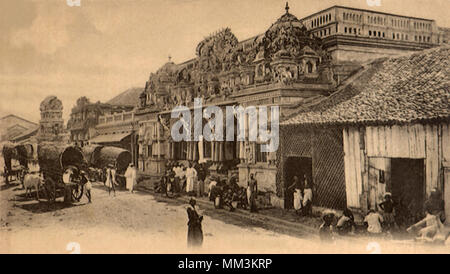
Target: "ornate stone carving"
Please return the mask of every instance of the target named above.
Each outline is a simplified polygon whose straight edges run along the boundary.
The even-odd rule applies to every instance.
[[[146,93],[155,95],[155,104],[159,107],[160,97],[164,97],[166,108],[175,105],[189,103],[196,97],[202,97],[205,101],[220,97],[224,98],[231,93],[235,93],[254,83],[277,82],[289,85],[296,81],[300,81],[305,77],[319,79],[318,69],[320,64],[327,65],[331,64],[331,58],[322,48],[322,42],[320,38],[314,37],[296,17],[290,13],[287,6],[286,11],[265,33],[254,38],[240,43],[228,27],[206,38],[197,45],[196,52],[197,57],[193,60],[178,66],[169,61],[155,73],[150,75]],[[333,77],[329,71],[324,74],[328,80]],[[163,93],[161,87],[165,87]],[[190,87],[187,91],[185,87]]]

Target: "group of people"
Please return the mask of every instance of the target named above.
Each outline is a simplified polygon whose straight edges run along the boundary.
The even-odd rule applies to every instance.
[[[238,178],[233,176],[228,180],[224,179],[220,180],[212,176],[208,176],[207,180],[208,186],[208,196],[210,201],[214,202],[216,208],[224,208],[230,211],[234,211],[237,208],[248,209],[252,212],[257,212],[258,210],[256,202],[256,199],[258,191],[257,182],[253,174],[250,174],[249,179],[247,183],[247,188],[238,185]]]
[[[293,177],[293,182],[287,189],[288,195],[293,195],[293,207],[298,215],[307,216],[312,216],[312,206],[313,196],[312,183],[304,174],[302,182],[297,175]]]
[[[190,196],[194,196],[201,197],[205,195],[205,188],[206,168],[204,164],[195,163],[189,162],[186,168],[183,164],[175,163],[167,165],[165,175],[161,177],[161,179],[155,187],[155,192],[163,193],[170,197],[174,196],[175,194],[179,194],[184,193]]]
[[[380,236],[390,234],[395,231],[400,232],[407,232],[417,240],[422,241],[436,243],[448,241],[449,231],[442,225],[445,221],[444,202],[439,191],[435,187],[431,192],[430,197],[424,202],[424,217],[417,222],[411,225],[404,221],[402,209],[401,205],[392,199],[392,194],[388,192],[384,194],[384,199],[378,206],[381,210],[373,209],[369,210],[368,214],[364,218],[363,223],[366,233],[372,236]],[[357,228],[353,214],[347,207],[334,226],[337,213],[329,211],[324,212],[322,216],[323,222],[319,229],[319,234],[321,239],[327,241],[333,238],[333,234],[346,235],[355,233]]]
[[[237,176],[230,176],[230,178],[220,178],[220,175],[210,175],[206,165],[195,162],[189,162],[186,166],[180,163],[174,162],[167,165],[165,174],[155,186],[155,192],[164,194],[168,197],[173,197],[181,194],[185,194],[192,197],[207,197],[214,203],[216,208],[224,208],[233,212],[237,208],[248,209],[252,212],[257,212],[256,200],[258,191],[257,182],[253,174],[250,174],[247,183],[247,187],[239,186]]]
[[[124,175],[117,174],[117,168],[112,164],[107,165],[107,166],[104,172],[105,176],[104,180],[104,184],[108,189],[108,194],[111,195],[111,191],[112,191],[114,196],[116,195],[115,191],[117,186],[119,186],[118,180],[118,177],[124,177],[126,182],[125,186],[127,190],[131,193],[134,193],[134,189],[137,183],[137,169],[135,168],[133,163],[130,163],[125,172]]]

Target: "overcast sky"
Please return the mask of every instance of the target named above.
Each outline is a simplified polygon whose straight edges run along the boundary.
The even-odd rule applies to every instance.
[[[47,95],[55,95],[62,100],[64,107],[64,117],[66,121],[77,98],[85,95],[93,101],[106,101],[126,89],[132,87],[144,87],[150,72],[154,72],[168,60],[169,54],[176,63],[182,62],[195,56],[195,47],[205,36],[224,27],[229,27],[239,40],[245,39],[263,32],[279,17],[284,13],[285,0],[81,0],[81,6],[69,7],[65,0],[0,0],[0,91],[2,96],[0,102],[0,117],[12,113],[35,122],[39,121],[39,104]],[[381,7],[369,7],[366,0],[290,0],[289,4],[291,8],[290,12],[300,18],[334,5],[340,5],[426,18],[435,19],[439,26],[450,27],[450,0],[381,0]]]

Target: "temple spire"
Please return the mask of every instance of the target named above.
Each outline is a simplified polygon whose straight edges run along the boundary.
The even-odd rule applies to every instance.
[[[288,2],[286,2],[286,6],[285,7],[286,13],[289,13],[289,7]]]

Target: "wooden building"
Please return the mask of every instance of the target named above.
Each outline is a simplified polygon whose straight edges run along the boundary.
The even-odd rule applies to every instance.
[[[346,206],[363,212],[375,208],[381,201],[385,192],[391,192],[394,198],[408,207],[412,214],[420,214],[423,208],[423,203],[433,188],[440,190],[445,198],[447,219],[450,219],[450,181],[449,171],[450,149],[450,47],[444,46],[398,57],[378,59],[366,65],[343,83],[333,95],[318,100],[313,104],[302,109],[281,123],[282,134],[280,175],[278,182],[280,189],[291,180],[289,172],[282,172],[287,168],[289,157],[310,157],[312,178],[316,186],[316,205],[342,209]]]

